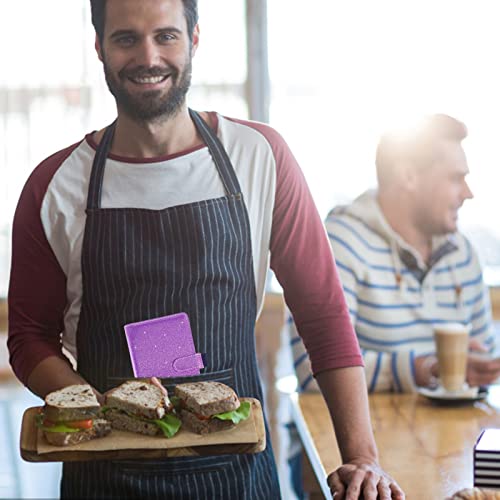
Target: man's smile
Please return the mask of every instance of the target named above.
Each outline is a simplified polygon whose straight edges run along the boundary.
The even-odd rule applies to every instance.
[[[168,77],[170,75],[166,75],[162,76],[144,76],[128,77],[128,79],[132,82],[136,84],[156,84],[164,82]]]

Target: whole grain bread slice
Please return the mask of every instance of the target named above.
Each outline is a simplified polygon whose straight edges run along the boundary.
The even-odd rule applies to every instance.
[[[231,420],[221,420],[217,418],[211,418],[202,420],[196,417],[191,411],[181,409],[180,416],[183,426],[187,429],[201,435],[228,429],[236,426]]]
[[[47,419],[54,421],[66,421],[90,419],[99,416],[100,406],[95,394],[91,386],[87,384],[78,384],[76,385],[71,385],[48,394],[45,399],[44,414]]]
[[[46,440],[51,444],[57,446],[64,446],[76,444],[105,436],[111,432],[111,425],[107,420],[101,419],[94,419],[92,428],[72,433],[56,432],[44,432]]]
[[[171,411],[173,407],[168,397],[159,387],[148,381],[139,379],[128,381],[111,390],[106,393],[105,404],[107,407],[119,409],[129,413],[143,417],[147,419],[161,419],[167,411]]]
[[[122,411],[117,409],[111,409],[106,412],[106,417],[110,422],[113,429],[121,430],[143,434],[151,436],[154,436],[160,433],[160,429],[156,424],[139,420],[131,417]]]
[[[181,399],[184,407],[199,415],[208,416],[235,410],[239,408],[240,404],[238,397],[233,389],[225,384],[218,382],[208,381],[198,382],[179,384],[175,387],[175,395]]]

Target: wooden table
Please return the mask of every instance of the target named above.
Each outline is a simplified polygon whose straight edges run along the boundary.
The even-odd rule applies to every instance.
[[[446,406],[438,405],[417,394],[376,394],[369,397],[372,424],[382,467],[396,479],[405,492],[408,500],[432,499],[443,500],[458,490],[473,485],[473,446],[482,429],[489,427],[500,427],[500,386],[492,386],[487,399],[460,406]],[[293,416],[310,463],[322,492],[325,498],[331,498],[326,482],[327,473],[338,467],[341,463],[329,414],[322,397],[318,394],[293,394],[292,398]]]

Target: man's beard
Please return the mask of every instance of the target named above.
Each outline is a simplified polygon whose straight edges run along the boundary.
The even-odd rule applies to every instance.
[[[143,122],[151,122],[169,118],[177,114],[184,102],[191,83],[192,63],[189,57],[182,73],[173,68],[154,67],[150,68],[139,67],[131,71],[120,70],[117,79],[111,72],[105,60],[103,62],[105,77],[109,90],[115,98],[118,106],[132,119]],[[156,90],[141,92],[134,94],[129,93],[121,82],[130,77],[162,76],[169,73],[168,77],[171,81],[171,86],[167,93],[162,90]]]

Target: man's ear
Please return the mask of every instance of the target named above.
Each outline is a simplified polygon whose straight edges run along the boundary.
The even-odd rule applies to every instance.
[[[413,192],[419,189],[418,182],[418,176],[415,167],[410,162],[403,161],[398,164],[396,174],[398,177],[398,183],[405,191],[409,192]]]
[[[95,49],[97,54],[100,61],[103,62],[102,49],[100,41],[98,36],[96,33],[95,40]]]
[[[196,24],[193,30],[192,39],[191,56],[193,57],[195,54],[197,50],[199,43],[199,39],[200,33],[199,26],[200,25]]]

